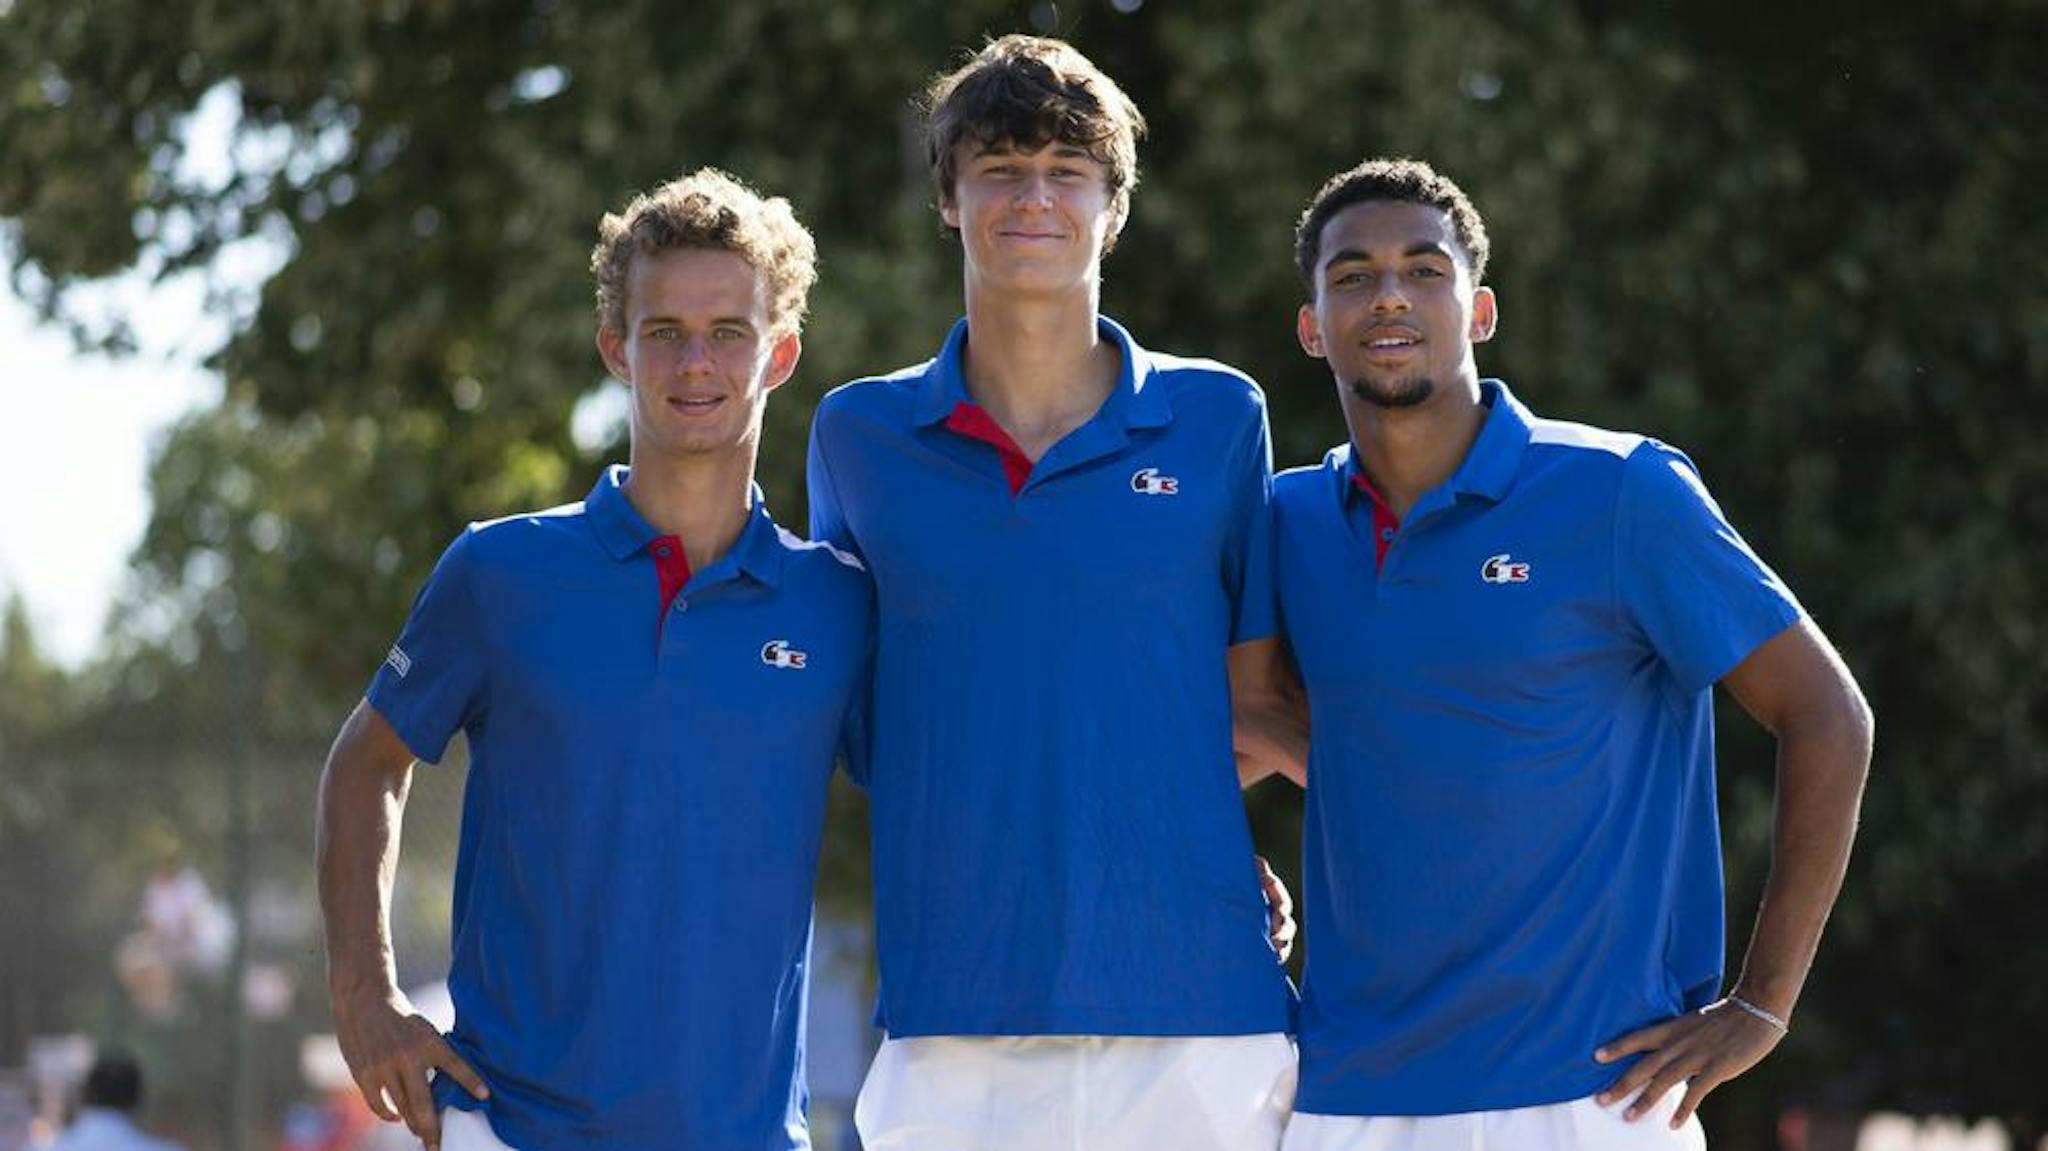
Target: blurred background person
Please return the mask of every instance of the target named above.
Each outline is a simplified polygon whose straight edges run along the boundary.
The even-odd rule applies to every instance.
[[[50,1145],[49,1151],[182,1151],[178,1145],[152,1137],[139,1126],[136,1119],[143,1097],[143,1074],[139,1063],[125,1051],[111,1048],[99,1052],[82,1086],[79,1113],[70,1126]]]

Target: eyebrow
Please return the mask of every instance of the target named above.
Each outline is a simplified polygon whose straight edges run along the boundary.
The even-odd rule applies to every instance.
[[[1435,256],[1455,261],[1455,254],[1443,244],[1435,241],[1416,241],[1408,245],[1401,253],[1404,259],[1425,256]],[[1366,249],[1352,247],[1341,249],[1331,255],[1325,263],[1325,267],[1332,267],[1341,263],[1362,262],[1371,263],[1374,257]]]
[[[972,154],[973,158],[996,156],[1011,156],[1032,155],[1042,151],[1050,151],[1055,158],[1094,158],[1087,150],[1077,145],[1056,140],[1036,148],[1026,149],[1018,147],[1016,141],[1006,138],[981,144]]]
[[[753,325],[751,319],[745,316],[726,316],[724,317],[714,317],[709,321],[710,326],[737,325],[751,329]],[[639,322],[642,327],[659,325],[682,324],[681,320],[676,317],[662,315],[646,316]]]

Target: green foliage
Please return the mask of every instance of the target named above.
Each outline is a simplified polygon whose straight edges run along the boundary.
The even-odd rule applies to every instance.
[[[1738,525],[1784,572],[1857,670],[1880,715],[1880,746],[1859,856],[1792,1040],[1778,1058],[1716,1099],[1731,1146],[1755,1141],[1778,1102],[1927,1106],[2042,1122],[2038,1087],[2019,1054],[2048,1021],[2040,893],[2048,887],[2048,685],[2041,569],[2048,556],[2048,225],[2041,207],[2041,4],[1773,7],[1761,23],[1719,9],[1437,2],[1239,4],[1152,1],[1127,14],[1095,2],[1060,6],[1057,26],[1128,87],[1153,124],[1132,221],[1109,265],[1104,305],[1155,346],[1237,362],[1267,384],[1280,463],[1306,462],[1343,435],[1324,370],[1293,347],[1292,221],[1321,178],[1369,153],[1423,154],[1467,185],[1493,231],[1503,330],[1481,359],[1545,413],[1653,432],[1691,451]],[[586,258],[599,214],[675,171],[713,162],[791,198],[819,236],[824,265],[799,380],[771,403],[762,481],[786,520],[800,521],[803,426],[824,387],[927,356],[958,306],[957,264],[934,219],[909,96],[981,35],[1032,28],[1029,5],[783,1],[703,7],[389,0],[265,5],[18,0],[0,7],[0,212],[18,228],[13,282],[61,319],[69,285],[119,269],[199,266],[236,236],[278,236],[292,256],[218,358],[230,399],[173,432],[154,467],[155,513],[136,566],[143,585],[112,679],[138,713],[217,650],[257,652],[264,729],[296,742],[329,728],[360,687],[436,554],[463,521],[577,497],[618,443],[584,455],[568,436],[569,413],[599,382]],[[1724,774],[1738,942],[1767,851],[1768,745],[1728,716]],[[240,102],[242,166],[211,182],[181,168],[179,126],[208,91]],[[1295,800],[1272,788],[1254,796],[1255,815],[1286,872]]]

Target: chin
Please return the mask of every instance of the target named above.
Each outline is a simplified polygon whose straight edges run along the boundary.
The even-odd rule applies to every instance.
[[[675,460],[698,459],[731,453],[739,447],[743,437],[736,435],[715,434],[706,432],[664,437],[661,446],[662,453]]]
[[[1349,392],[1357,399],[1372,406],[1384,409],[1398,409],[1419,406],[1433,396],[1434,382],[1426,376],[1380,382],[1361,377],[1349,382]]]

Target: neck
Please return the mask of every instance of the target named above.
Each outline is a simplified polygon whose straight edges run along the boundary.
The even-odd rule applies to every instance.
[[[720,455],[671,456],[635,448],[629,454],[630,474],[622,489],[629,502],[659,533],[679,538],[692,571],[700,571],[721,559],[739,538],[750,513],[750,492],[758,446],[753,441]]]
[[[1096,288],[1092,283],[1087,292],[1040,299],[991,301],[970,289],[967,304],[969,336],[962,365],[968,392],[1034,459],[1059,438],[1091,417],[1115,387],[1121,361],[1120,348],[1100,335]]]
[[[1422,495],[1447,481],[1464,461],[1485,422],[1486,414],[1476,376],[1457,380],[1424,403],[1408,408],[1385,408],[1359,398],[1344,384],[1338,385],[1355,458],[1397,517],[1404,518]]]

